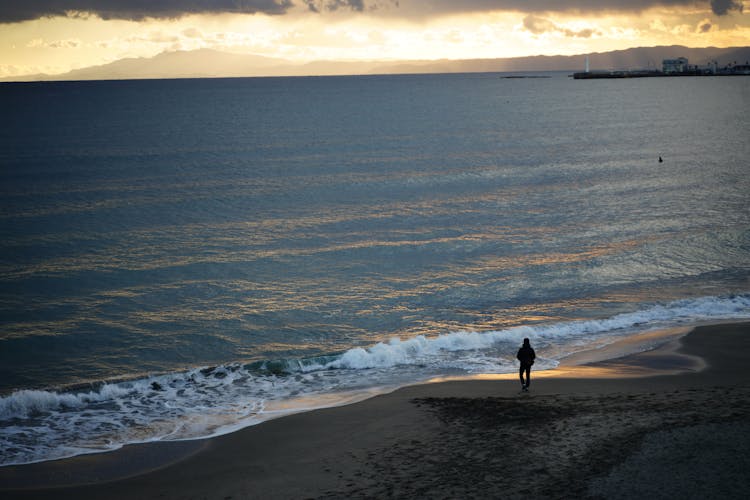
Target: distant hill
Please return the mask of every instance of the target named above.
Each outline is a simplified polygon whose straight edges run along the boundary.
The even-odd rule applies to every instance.
[[[20,79],[33,81],[42,80],[83,80],[128,79],[183,78],[257,76],[259,69],[272,67],[290,65],[288,61],[252,55],[235,54],[206,49],[190,51],[180,51],[164,52],[150,58],[125,58],[107,64],[78,69],[63,74],[53,75],[32,75]]]
[[[680,57],[687,57],[691,64],[704,65],[710,61],[718,60],[719,65],[737,62],[738,64],[750,60],[750,47],[712,48],[690,48],[682,46],[659,46],[636,48],[600,53],[593,53],[570,56],[539,56],[498,59],[478,59],[451,61],[428,61],[395,64],[390,66],[381,65],[379,69],[394,73],[409,72],[417,73],[430,72],[486,72],[581,71],[585,64],[585,56],[589,57],[590,69],[595,70],[661,68],[663,60]]]
[[[731,63],[743,64],[750,60],[750,47],[708,48],[690,48],[682,46],[660,46],[635,48],[601,53],[584,54],[573,56],[539,56],[512,58],[423,61],[396,61],[392,62],[372,61],[361,62],[319,61],[305,64],[254,55],[236,54],[207,49],[188,51],[165,52],[150,58],[127,58],[103,65],[88,67],[57,75],[33,75],[5,78],[5,81],[136,79],[271,76],[386,74],[416,73],[497,72],[569,71],[581,70],[588,55],[591,70],[661,68],[662,59],[681,57],[687,57],[691,64],[703,65],[715,60],[722,66]]]

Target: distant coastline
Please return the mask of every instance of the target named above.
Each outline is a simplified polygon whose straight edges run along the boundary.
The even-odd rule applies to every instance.
[[[654,47],[639,47],[607,52],[572,55],[543,55],[509,58],[450,60],[351,61],[315,61],[303,63],[248,54],[229,53],[207,49],[165,52],[149,58],[125,58],[107,64],[82,68],[61,74],[40,74],[0,77],[0,82],[162,79],[263,77],[377,75],[394,74],[493,73],[517,73],[563,71],[568,73],[579,70],[584,57],[589,58],[592,68],[614,69],[619,68],[655,68],[655,63],[678,53],[699,64],[706,64],[716,61],[725,64],[750,60],[750,47],[715,47],[693,48],[682,46],[658,46]]]
[[[650,69],[602,71],[589,71],[589,59],[586,55],[586,71],[572,74],[574,79],[606,79],[629,78],[658,77],[710,76],[745,76],[750,75],[750,61],[744,64],[730,63],[720,68],[717,60],[709,61],[702,66],[689,64],[689,59],[684,57],[673,59],[663,59],[662,64],[662,70]]]
[[[630,78],[665,77],[709,76],[750,76],[750,72],[727,72],[717,73],[695,72],[669,73],[658,71],[627,70],[625,71],[614,71],[606,72],[602,71],[586,72],[578,72],[571,75],[575,79],[607,79]]]

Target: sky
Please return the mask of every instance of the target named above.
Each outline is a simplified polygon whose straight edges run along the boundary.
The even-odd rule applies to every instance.
[[[538,55],[571,55],[657,45],[683,45],[691,47],[750,46],[750,0],[0,0],[0,78],[41,73],[56,74],[130,57],[150,57],[162,52],[205,48],[284,59],[300,63],[321,60],[372,61],[498,58]]]

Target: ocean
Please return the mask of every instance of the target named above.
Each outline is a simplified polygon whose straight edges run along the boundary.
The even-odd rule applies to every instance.
[[[473,74],[119,81],[0,84],[0,200],[0,465],[29,463],[115,449],[129,443],[200,438],[229,432],[288,412],[346,403],[398,387],[439,378],[515,372],[515,352],[527,336],[539,355],[535,369],[554,368],[564,356],[650,330],[750,317],[750,80],[742,77],[700,77],[575,81],[563,73],[545,73],[536,78],[506,78],[501,74]]]

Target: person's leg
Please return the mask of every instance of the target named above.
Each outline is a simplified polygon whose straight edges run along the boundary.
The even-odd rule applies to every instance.
[[[526,379],[525,386],[528,388],[530,385],[530,377],[531,365],[527,365],[525,368],[526,375]]]
[[[524,375],[525,367],[522,363],[519,370],[519,376],[522,387],[522,388],[525,387]]]

